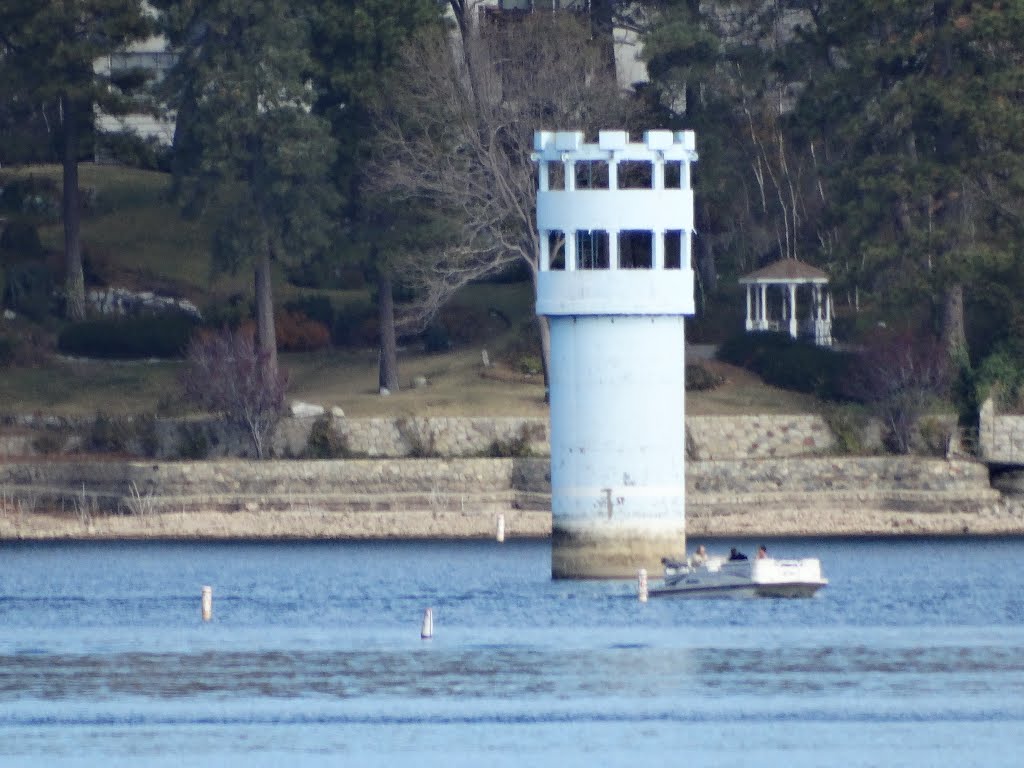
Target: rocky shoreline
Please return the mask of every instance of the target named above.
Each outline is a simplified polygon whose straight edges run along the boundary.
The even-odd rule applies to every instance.
[[[8,511],[0,516],[0,540],[12,541],[25,540],[329,540],[494,538],[497,518],[491,513],[419,512],[255,511],[242,510],[233,512],[164,512],[146,516],[109,514],[84,517],[58,512],[19,513]],[[1024,536],[1024,502],[1004,500],[980,509],[927,512],[880,509],[820,509],[813,512],[758,507],[725,515],[705,515],[696,504],[687,522],[687,535],[694,538],[767,537]],[[538,511],[511,511],[503,514],[506,538],[548,538],[551,530],[551,514]]]
[[[260,462],[229,460],[200,462],[90,461],[0,463],[0,540],[122,540],[437,539],[494,538],[500,516],[507,538],[551,536],[549,461],[545,458],[502,459],[403,459]],[[1024,535],[1024,494],[992,488],[986,466],[974,461],[912,457],[809,457],[803,458],[692,462],[687,471],[687,533],[691,538]]]

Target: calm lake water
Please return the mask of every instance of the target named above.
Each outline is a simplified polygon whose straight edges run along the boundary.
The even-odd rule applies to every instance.
[[[639,604],[633,582],[552,582],[548,541],[222,544],[160,543],[0,544],[0,765],[345,766],[640,766],[644,765],[973,766],[1021,765],[1024,721],[1024,540],[768,540],[775,556],[820,556],[831,585],[813,600],[690,601],[665,597]],[[214,587],[214,621],[200,622],[200,590],[205,583]],[[419,639],[426,607],[434,609],[434,638]],[[725,551],[736,541],[706,542],[712,552]],[[739,542],[750,552],[760,542]]]

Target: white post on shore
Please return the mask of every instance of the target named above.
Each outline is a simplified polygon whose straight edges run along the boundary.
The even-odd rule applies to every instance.
[[[505,539],[505,519],[503,514],[499,514],[497,518],[496,541],[501,544]]]
[[[640,602],[647,602],[648,598],[648,589],[647,570],[642,568],[638,570],[638,598]]]
[[[424,613],[421,631],[421,639],[430,639],[433,635],[433,621],[432,608],[427,608]]]
[[[202,586],[202,592],[201,605],[202,619],[207,622],[212,619],[212,586]]]

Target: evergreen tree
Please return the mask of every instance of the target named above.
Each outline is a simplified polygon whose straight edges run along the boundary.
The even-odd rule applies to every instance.
[[[828,201],[850,269],[847,279],[872,291],[896,310],[923,305],[942,317],[943,333],[950,347],[964,345],[963,307],[984,298],[1009,263],[1018,265],[1024,227],[1024,209],[1020,202],[1024,184],[1024,61],[1018,44],[1024,37],[1024,3],[949,1],[923,4],[870,0],[855,5],[803,3],[806,21],[794,43],[821,66],[802,75],[805,85],[798,112],[808,138],[819,146],[829,166]]]
[[[803,258],[814,262],[818,243],[814,226],[819,201],[814,193],[814,159],[805,146],[797,146],[791,139],[787,121],[791,88],[777,31],[784,22],[783,8],[778,3],[740,2],[727,6],[687,0],[662,0],[653,5],[645,25],[644,50],[651,79],[650,94],[672,127],[694,129],[698,136],[700,159],[697,174],[695,264],[705,300],[715,293],[719,270],[732,278],[777,258]]]
[[[67,0],[44,2],[37,0],[5,0],[0,6],[0,38],[4,49],[0,61],[0,78],[5,80],[7,88],[19,91],[22,100],[41,105],[56,104],[60,114],[62,138],[60,155],[63,167],[63,207],[66,315],[72,319],[82,319],[86,313],[80,232],[81,210],[78,185],[78,162],[84,151],[82,137],[89,134],[97,108],[111,115],[137,110],[126,94],[127,86],[137,84],[137,78],[116,79],[97,75],[93,65],[97,60],[148,36],[151,32],[151,23],[141,0]]]
[[[315,64],[317,91],[315,110],[330,120],[332,133],[339,145],[333,176],[344,204],[345,233],[375,275],[380,332],[379,381],[381,387],[395,392],[399,386],[395,314],[392,294],[393,268],[389,254],[397,244],[388,236],[394,216],[387,201],[366,192],[364,175],[373,129],[370,105],[380,99],[380,86],[408,42],[416,32],[428,26],[439,26],[444,5],[436,0],[328,0],[320,4],[312,38],[312,52]]]
[[[335,156],[328,122],[311,111],[313,94],[308,78],[313,66],[308,54],[311,11],[307,5],[286,0],[162,0],[167,34],[180,56],[170,80],[180,103],[174,162],[177,189],[187,211],[200,211],[216,201],[219,220],[213,246],[216,266],[235,270],[244,263],[253,263],[256,304],[257,346],[269,381],[278,375],[272,292],[272,260],[302,259],[330,244],[336,196],[328,177]]]

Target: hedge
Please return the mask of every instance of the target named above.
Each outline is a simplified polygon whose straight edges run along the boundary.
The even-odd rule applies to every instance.
[[[182,313],[166,315],[96,319],[70,324],[63,329],[58,338],[58,349],[65,354],[106,359],[182,358],[193,333],[198,326],[198,320]]]

